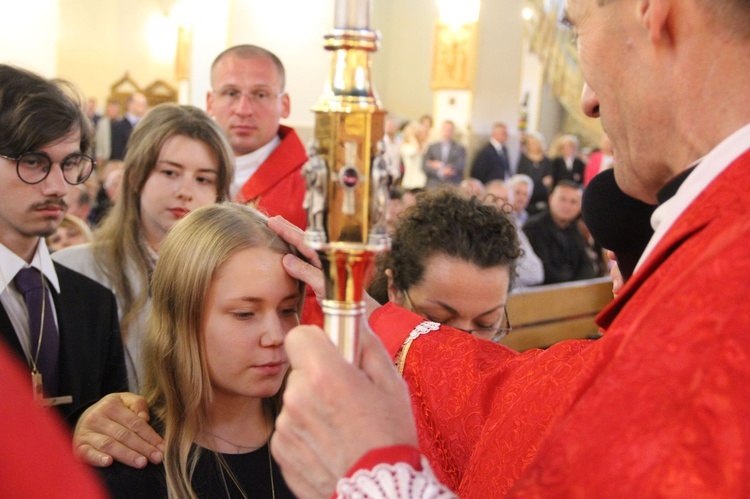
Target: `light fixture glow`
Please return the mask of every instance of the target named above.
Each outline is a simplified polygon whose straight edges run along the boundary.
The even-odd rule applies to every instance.
[[[458,28],[464,25],[477,22],[480,8],[480,0],[437,0],[440,16],[440,23],[454,28]]]
[[[160,13],[156,13],[147,19],[146,29],[146,33],[148,44],[154,58],[160,61],[169,61],[174,58],[177,44],[177,27],[174,22]]]
[[[177,25],[186,28],[191,28],[199,17],[195,3],[191,0],[179,0],[173,8],[169,16]]]

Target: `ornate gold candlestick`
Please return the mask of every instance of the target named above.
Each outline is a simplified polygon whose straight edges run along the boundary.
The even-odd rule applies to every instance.
[[[307,244],[318,252],[322,261],[326,280],[325,298],[322,305],[325,316],[325,330],[347,360],[357,363],[359,350],[359,335],[365,316],[364,281],[376,252],[387,249],[390,243],[385,226],[388,196],[388,171],[383,154],[384,112],[371,84],[369,54],[377,50],[379,34],[369,29],[369,0],[336,0],[335,28],[325,36],[325,48],[332,52],[332,64],[325,92],[320,101],[313,109],[316,115],[315,139],[310,146],[308,162],[303,169],[308,189],[305,205],[308,211],[308,227],[305,238]]]

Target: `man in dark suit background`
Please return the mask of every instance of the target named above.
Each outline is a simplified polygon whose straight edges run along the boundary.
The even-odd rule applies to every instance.
[[[562,180],[554,188],[549,198],[549,207],[528,220],[523,228],[534,251],[544,265],[544,284],[551,284],[593,278],[595,274],[594,268],[586,250],[586,244],[577,227],[576,221],[581,214],[582,186],[569,180]]]
[[[498,180],[505,181],[510,175],[510,169],[507,148],[505,144],[508,136],[507,127],[504,123],[494,123],[490,138],[487,144],[479,150],[472,164],[471,171],[471,176],[479,180],[485,184],[492,180]]]
[[[61,87],[32,73],[5,65],[0,66],[0,216],[0,335],[14,353],[29,366],[31,376],[44,390],[44,397],[71,397],[70,401],[56,406],[72,425],[83,408],[107,394],[128,389],[114,296],[105,288],[80,274],[52,262],[44,238],[55,231],[67,209],[64,199],[70,186],[84,182],[93,169],[93,160],[87,156],[91,149],[91,126],[78,103],[69,98]],[[24,288],[29,280],[36,284],[31,290]],[[37,296],[36,306],[32,304],[32,292]]]
[[[579,142],[576,136],[572,135],[566,135],[560,138],[561,156],[554,158],[552,162],[553,180],[553,186],[557,185],[561,180],[568,180],[578,184],[583,184],[585,165],[583,161],[577,156],[578,152]]]
[[[465,148],[453,139],[455,128],[453,121],[447,120],[443,123],[441,130],[441,140],[429,146],[423,161],[423,169],[427,177],[426,189],[434,188],[444,183],[459,184],[463,178],[466,162],[466,153]]]
[[[136,92],[129,96],[127,102],[126,114],[121,118],[112,123],[111,132],[111,154],[109,159],[118,160],[123,160],[125,155],[128,141],[133,129],[146,113],[148,109],[148,105],[146,97],[142,93]]]

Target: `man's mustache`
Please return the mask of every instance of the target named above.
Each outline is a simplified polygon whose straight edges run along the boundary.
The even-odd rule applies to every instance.
[[[59,199],[55,200],[49,200],[32,205],[32,209],[35,210],[53,208],[59,208],[67,211],[68,206],[64,199]]]

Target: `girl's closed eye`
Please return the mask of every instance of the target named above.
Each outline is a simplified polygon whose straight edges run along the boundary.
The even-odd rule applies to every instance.
[[[232,312],[232,314],[236,319],[241,320],[247,320],[251,319],[255,316],[255,312],[253,311],[236,311]]]
[[[281,310],[280,313],[283,316],[294,316],[298,315],[298,310],[295,306],[294,308],[286,308]]]

